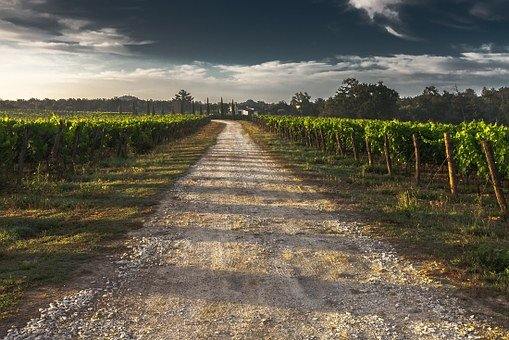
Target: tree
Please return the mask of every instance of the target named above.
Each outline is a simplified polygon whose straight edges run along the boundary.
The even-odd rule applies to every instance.
[[[326,101],[322,98],[317,98],[314,103],[314,110],[313,114],[316,115],[322,115],[325,109]]]
[[[357,80],[353,78],[346,78],[336,93],[336,94],[325,103],[325,113],[331,115],[335,115],[359,118],[371,118],[386,119],[395,118],[398,113],[398,108],[399,94],[394,90],[387,87],[381,81],[375,84],[361,83]]]
[[[303,115],[309,115],[313,113],[313,105],[310,100],[311,96],[306,92],[297,92],[299,93],[295,93],[291,100],[290,104],[294,109],[296,111],[300,114]]]
[[[192,102],[194,98],[187,91],[182,89],[175,95],[174,100],[180,103],[180,113],[184,113],[185,104],[187,103],[191,103]]]
[[[210,104],[209,99],[207,96],[206,107],[206,111],[207,115],[210,115]]]

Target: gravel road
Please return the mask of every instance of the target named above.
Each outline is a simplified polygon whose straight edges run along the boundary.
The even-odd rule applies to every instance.
[[[452,288],[444,287],[422,275],[417,266],[399,257],[390,246],[363,235],[363,224],[356,216],[329,200],[315,188],[305,184],[273,160],[248,137],[238,122],[223,122],[227,125],[216,143],[193,168],[170,189],[157,211],[142,229],[130,234],[128,242],[130,251],[115,259],[110,274],[99,277],[87,289],[52,304],[23,328],[10,330],[6,339],[31,338],[49,339],[70,338],[149,338],[153,339],[258,338],[333,339],[342,338],[477,338],[492,327],[489,320],[470,313],[464,301],[456,297]]]

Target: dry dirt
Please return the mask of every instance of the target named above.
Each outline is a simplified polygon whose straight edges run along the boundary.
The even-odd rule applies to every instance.
[[[457,298],[452,287],[445,287],[421,274],[417,265],[400,258],[390,246],[363,235],[363,224],[359,218],[328,199],[313,187],[304,183],[274,161],[247,136],[238,122],[225,122],[226,126],[217,143],[191,170],[172,187],[156,212],[143,229],[129,236],[130,251],[115,261],[115,271],[90,283],[91,288],[56,302],[41,311],[41,317],[30,321],[24,328],[11,330],[6,338],[150,338],[154,339],[261,338],[335,339],[340,338],[478,338],[495,328],[487,317],[470,312],[468,302]]]

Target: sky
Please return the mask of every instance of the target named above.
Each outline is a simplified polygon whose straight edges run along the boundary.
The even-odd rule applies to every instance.
[[[86,98],[111,97],[129,94],[145,99],[169,99],[180,89],[185,88],[199,100],[222,97],[239,101],[247,99],[271,101],[289,100],[296,91],[306,91],[314,98],[332,96],[344,78],[353,77],[366,82],[383,82],[405,96],[419,94],[425,86],[433,85],[444,90],[509,86],[509,0],[256,0],[0,0],[0,99],[33,98]]]

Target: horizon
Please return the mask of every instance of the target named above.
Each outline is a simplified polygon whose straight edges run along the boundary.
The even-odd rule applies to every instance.
[[[185,88],[198,100],[226,98],[271,102],[288,101],[295,92],[306,91],[314,98],[326,98],[334,94],[343,79],[353,77],[363,82],[381,81],[404,97],[417,95],[427,86],[435,86],[440,90],[473,88],[478,94],[483,87],[496,88],[508,86],[509,64],[509,1],[429,0],[419,2],[402,0],[306,0],[296,3],[285,0],[277,2],[236,3],[220,0],[213,3],[195,0],[184,2],[117,0],[107,2],[70,0],[8,0],[0,4],[0,78],[3,84],[0,96],[2,100],[81,98],[90,99],[119,97],[128,93],[141,99],[169,100],[180,89]]]

